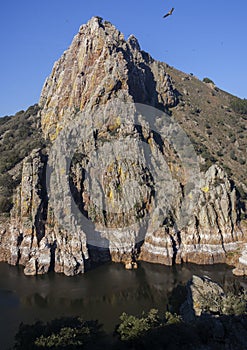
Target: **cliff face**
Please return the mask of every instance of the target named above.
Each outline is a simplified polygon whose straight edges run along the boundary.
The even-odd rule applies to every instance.
[[[24,273],[28,275],[43,274],[53,269],[57,272],[63,273],[67,275],[72,275],[84,272],[84,259],[88,258],[85,237],[83,233],[80,235],[72,234],[60,228],[54,217],[52,209],[48,204],[48,200],[46,190],[46,172],[47,156],[43,154],[40,150],[35,150],[23,161],[22,179],[14,197],[14,205],[8,225],[1,228],[0,249],[0,254],[1,260],[13,265],[20,264],[25,266]]]
[[[213,165],[204,173],[199,172],[199,160],[182,128],[171,118],[169,108],[177,107],[179,92],[175,87],[170,76],[166,71],[167,65],[154,60],[141,50],[136,39],[132,35],[126,42],[123,36],[115,27],[99,18],[94,18],[82,26],[69,48],[55,64],[51,74],[44,84],[40,100],[42,130],[45,137],[50,140],[52,145],[47,151],[35,150],[23,162],[22,179],[14,197],[14,204],[8,224],[4,223],[0,233],[0,261],[24,265],[26,274],[42,274],[52,270],[69,275],[83,273],[91,263],[110,259],[127,263],[134,262],[138,259],[170,265],[183,262],[203,263],[236,262],[242,251],[243,244],[246,240],[246,229],[240,222],[239,203],[234,185],[219,165]]]
[[[135,37],[131,35],[126,42],[123,35],[111,24],[95,17],[86,24],[81,26],[79,32],[74,38],[70,47],[55,64],[50,77],[46,80],[41,94],[40,103],[42,110],[42,127],[44,134],[52,140],[56,138],[60,131],[68,121],[68,115],[72,116],[78,111],[87,109],[91,110],[98,105],[105,105],[110,99],[117,98],[124,102],[135,102],[158,106],[175,106],[177,99],[169,77],[165,72],[164,67],[154,60],[148,55],[140,51],[139,45]]]
[[[238,224],[238,215],[236,191],[231,185],[226,175],[222,169],[217,166],[211,166],[202,179],[202,185],[199,197],[190,220],[185,228],[178,232],[172,223],[174,219],[169,223],[153,234],[147,235],[144,242],[141,255],[145,260],[158,262],[168,264],[172,264],[173,261],[179,263],[183,261],[202,264],[209,264],[226,262],[228,253],[239,249],[245,238],[245,234]]]

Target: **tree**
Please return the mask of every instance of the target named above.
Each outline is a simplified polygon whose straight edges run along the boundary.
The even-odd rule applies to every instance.
[[[209,78],[205,77],[204,79],[203,77],[203,82],[206,83],[211,83],[215,85],[213,81]]]
[[[140,337],[148,331],[161,323],[158,314],[158,310],[154,309],[151,309],[147,315],[143,314],[143,316],[139,318],[132,315],[127,315],[129,314],[123,313],[120,317],[121,324],[117,327],[117,332],[119,335],[121,340],[126,341],[134,340]]]
[[[15,341],[14,350],[54,349],[97,349],[96,344],[100,350],[100,344],[104,334],[101,329],[103,327],[96,321],[85,321],[79,317],[67,317],[53,320],[47,323],[37,322],[33,325],[29,325],[21,324],[18,332],[15,337]]]

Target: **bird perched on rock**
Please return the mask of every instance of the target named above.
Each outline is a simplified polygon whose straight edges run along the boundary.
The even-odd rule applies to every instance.
[[[172,9],[162,17],[165,18],[171,15],[172,15],[172,14],[174,10],[174,8],[170,8]]]

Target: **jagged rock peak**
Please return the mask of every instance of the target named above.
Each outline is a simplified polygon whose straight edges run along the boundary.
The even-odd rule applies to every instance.
[[[91,18],[85,26],[85,24],[80,26],[79,32],[82,32],[86,26],[89,26],[93,28],[94,27],[98,28],[98,27],[102,26],[102,24],[103,18],[99,16],[95,16]]]
[[[79,31],[77,35],[83,34],[84,36],[85,32],[89,32],[93,33],[99,31],[105,32],[106,35],[116,35],[117,38],[120,39],[124,40],[124,36],[111,22],[107,21],[102,18],[98,16],[93,16],[87,23],[80,26]]]
[[[127,41],[129,45],[130,45],[133,50],[136,50],[140,51],[141,49],[138,41],[136,37],[132,34],[131,34],[128,39]]]
[[[110,23],[94,16],[87,24],[81,26],[68,49],[54,65],[52,72],[46,81],[42,90],[39,104],[42,109],[41,116],[42,128],[46,138],[55,139],[68,121],[72,119],[76,112],[85,110],[92,111],[94,107],[106,104],[110,99],[117,98],[124,102],[137,102],[156,106],[172,106],[176,104],[176,95],[171,82],[167,77],[161,64],[151,59],[150,56],[141,51],[137,40],[132,34],[126,42],[123,34]]]

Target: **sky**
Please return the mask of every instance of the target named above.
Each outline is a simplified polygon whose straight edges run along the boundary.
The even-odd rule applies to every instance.
[[[149,52],[153,58],[163,61],[172,66],[187,73],[192,73],[200,79],[207,77],[213,80],[218,87],[241,98],[247,98],[247,17],[247,0],[241,0],[142,0],[88,0],[2,0],[0,6],[0,116],[12,115],[38,102],[46,77],[50,75],[54,63],[69,46],[73,38],[78,32],[80,25],[85,24],[92,16],[100,16],[114,24],[127,38],[131,33],[136,36],[143,50]],[[175,8],[172,15],[163,20],[163,15],[173,7]]]

